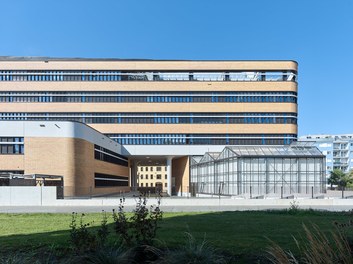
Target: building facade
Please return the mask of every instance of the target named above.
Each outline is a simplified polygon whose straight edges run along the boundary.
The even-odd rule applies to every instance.
[[[1,152],[0,161],[0,174],[25,174],[54,175],[63,177],[64,196],[74,196],[91,195],[107,193],[125,192],[130,191],[128,158],[121,155],[121,145],[86,125],[78,122],[53,121],[0,121],[0,148]]]
[[[309,141],[314,142],[317,147],[321,150],[326,157],[326,174],[329,175],[331,171],[335,169],[339,169],[344,172],[348,172],[353,169],[353,134],[342,134],[338,135],[311,135],[301,136],[298,141]]]
[[[189,181],[189,168],[179,166],[189,166],[189,155],[202,155],[206,152],[220,151],[227,145],[287,145],[297,139],[297,63],[292,61],[170,61],[95,59],[71,59],[0,57],[0,120],[11,121],[74,121],[83,122],[122,145],[122,154],[130,159],[131,186],[137,186],[138,164],[149,164],[149,159],[167,167],[167,187],[170,194],[173,187],[178,194],[187,192]]]
[[[168,188],[167,166],[160,166],[156,165],[158,166],[137,166],[137,176],[138,180],[137,184],[139,187],[154,188],[161,192],[166,192],[168,191],[167,186]]]

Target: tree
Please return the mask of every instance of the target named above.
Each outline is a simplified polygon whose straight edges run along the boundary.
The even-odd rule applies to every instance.
[[[342,170],[338,169],[334,169],[334,170],[330,172],[330,176],[328,180],[328,184],[332,185],[331,186],[331,190],[333,187],[333,185],[341,185],[340,182],[341,182],[341,178],[343,178],[345,174]]]
[[[344,172],[338,169],[334,169],[331,173],[330,177],[328,180],[328,184],[330,184],[332,190],[332,185],[338,185],[342,191],[342,198],[344,198],[344,193],[345,187],[349,186],[349,187],[353,185],[353,170],[352,170],[348,173],[344,173]]]
[[[340,179],[339,184],[342,188],[344,188],[353,184],[353,172],[351,171],[348,173],[343,173],[343,174]]]

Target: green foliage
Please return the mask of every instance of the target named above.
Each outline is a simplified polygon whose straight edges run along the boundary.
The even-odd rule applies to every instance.
[[[256,211],[212,212],[195,212],[163,213],[163,220],[157,223],[161,228],[157,230],[157,235],[153,245],[164,252],[166,252],[165,248],[177,249],[185,243],[185,230],[191,230],[196,241],[202,241],[206,232],[207,241],[221,250],[241,263],[256,263],[260,259],[263,264],[263,249],[268,246],[268,237],[279,244],[283,248],[299,255],[298,249],[294,240],[289,237],[294,234],[300,241],[305,235],[302,225],[303,222],[308,226],[315,222],[322,232],[329,235],[334,221],[341,223],[348,223],[352,218],[352,213],[309,210],[300,209],[297,214],[289,214],[288,210]],[[54,261],[45,263],[56,263],[70,259],[73,254],[72,247],[68,242],[70,237],[70,230],[67,225],[71,220],[72,215],[59,213],[51,214],[44,213],[28,214],[7,214],[0,214],[0,255],[11,257],[12,253],[23,252],[28,252],[31,258],[34,251],[36,259],[44,259],[53,248]],[[108,230],[110,231],[105,247],[113,247],[117,249],[122,244],[117,239],[114,229],[115,224],[107,211]],[[102,218],[102,213],[90,213],[84,215],[84,221],[92,223],[88,229],[92,234],[97,234]],[[140,248],[133,249],[132,255],[140,254],[141,250],[149,250],[152,248]],[[347,236],[353,237],[353,228],[346,228]],[[133,214],[129,212],[125,217],[130,218]],[[88,255],[95,252],[83,252],[82,254]],[[102,252],[98,246],[96,253]],[[77,224],[79,222],[80,213],[77,217]],[[31,264],[36,262],[32,259]],[[75,263],[85,263],[78,261]]]
[[[350,173],[347,173],[342,176],[339,183],[341,187],[345,188],[346,187],[352,186],[353,182],[353,175],[350,171]]]
[[[33,261],[30,256],[17,252],[6,256],[1,256],[0,259],[0,263],[3,264],[19,264],[34,263],[31,261]]]
[[[136,208],[134,209],[131,217],[128,217],[124,211],[124,199],[121,199],[118,211],[119,212],[113,211],[113,217],[115,230],[117,234],[121,237],[123,243],[128,246],[141,245],[152,245],[155,238],[158,227],[158,223],[162,218],[163,213],[160,209],[160,199],[158,199],[158,203],[156,207],[152,205],[148,210],[147,203],[147,198],[140,196],[136,204]]]
[[[332,185],[331,186],[331,190],[333,185],[339,185],[340,180],[341,178],[344,174],[341,170],[337,169],[334,169],[334,170],[330,172],[330,176],[328,180],[328,184]]]
[[[96,236],[89,231],[88,228],[91,224],[92,223],[84,223],[83,219],[85,215],[83,212],[80,216],[79,223],[77,223],[77,217],[78,219],[77,213],[73,212],[72,215],[72,219],[70,225],[70,241],[76,253],[81,253],[88,250],[88,251],[96,249],[97,243],[97,241]]]
[[[295,200],[294,199],[291,203],[290,201],[290,206],[288,210],[289,213],[292,214],[296,214],[300,211],[299,206],[299,202]]]
[[[89,229],[92,226],[93,222],[89,223],[85,223],[84,220],[85,214],[82,213],[79,218],[79,223],[78,220],[78,214],[74,212],[72,213],[72,217],[70,225],[70,242],[74,250],[77,254],[81,254],[86,251],[94,251],[105,246],[109,234],[108,223],[108,218],[105,211],[103,209],[102,214],[102,218],[101,223],[96,233]]]
[[[328,180],[328,184],[330,184],[332,189],[333,184],[334,185],[337,185],[341,187],[342,188],[344,188],[353,184],[353,171],[351,171],[348,173],[344,173],[342,170],[338,169],[333,169],[335,170],[331,171],[330,176]]]
[[[133,263],[133,261],[130,256],[131,252],[121,246],[117,248],[113,248],[101,249],[95,252],[90,253],[87,255],[80,257],[76,259],[75,263],[99,264],[128,264]]]
[[[101,248],[105,246],[107,240],[108,234],[109,236],[109,231],[107,222],[108,218],[105,211],[103,209],[102,214],[102,219],[101,224],[97,232],[97,238],[99,245]]]
[[[272,241],[272,245],[268,249],[269,259],[272,263],[279,264],[301,263],[324,264],[340,263],[349,264],[353,263],[353,256],[347,239],[339,232],[335,231],[331,231],[328,236],[317,226],[313,224],[312,229],[307,228],[303,223],[303,227],[306,237],[305,242],[300,242],[293,236],[300,253],[300,257],[296,257],[291,251],[287,251]]]
[[[160,259],[157,263],[170,264],[189,263],[198,264],[202,264],[206,263],[211,264],[224,264],[229,263],[223,254],[222,254],[214,247],[205,240],[205,238],[201,241],[197,241],[190,233],[186,233],[187,238],[185,244],[178,248],[168,252],[163,256]]]

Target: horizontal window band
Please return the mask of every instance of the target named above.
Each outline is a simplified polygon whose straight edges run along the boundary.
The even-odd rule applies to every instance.
[[[95,180],[100,180],[115,181],[124,181],[128,182],[128,179],[115,179],[107,178],[95,177]]]
[[[100,149],[96,149],[94,150],[103,154],[108,155],[115,158],[119,159],[123,161],[128,161],[128,159],[124,157],[111,154],[104,151],[98,150]]]
[[[67,92],[40,92],[0,92],[0,97],[79,97],[83,96],[92,97],[115,97],[119,96],[123,97],[130,96],[134,97],[138,96],[159,97],[170,97],[174,96],[178,97],[182,96],[184,97],[207,96],[205,97],[220,96],[282,96],[292,96],[297,97],[297,92],[273,92],[269,91],[263,92],[208,92],[200,92],[196,91],[194,92],[132,92],[107,92],[103,93],[95,92],[81,92],[77,93]]]
[[[12,74],[17,75],[32,74],[45,75],[50,74],[54,75],[67,74],[76,75],[80,74],[101,75],[131,75],[144,76],[147,74],[176,75],[180,75],[184,74],[189,75],[198,75],[205,74],[209,75],[216,74],[214,75],[225,74],[244,74],[251,75],[255,74],[263,75],[267,74],[276,76],[281,74],[286,75],[289,73],[294,73],[294,71],[288,70],[247,70],[230,70],[224,71],[214,70],[201,70],[203,71],[187,70],[182,71],[176,70],[152,70],[148,71],[140,70],[135,70],[130,71],[122,70],[71,70],[61,70],[4,70],[0,71],[0,74]]]
[[[24,142],[0,142],[0,145],[24,145]]]
[[[191,137],[193,136],[189,137],[115,137],[113,136],[109,138],[116,139],[148,139],[146,138],[153,139],[264,139],[262,138],[271,139],[279,139],[290,138],[295,139],[298,137],[293,136],[287,137],[283,136],[283,137],[260,137],[221,137]]]
[[[128,161],[128,158],[120,154],[107,149],[96,144],[94,146],[95,150],[96,150],[100,152],[110,154],[112,156],[117,157],[123,160]]]
[[[95,173],[94,179],[95,181],[95,187],[109,187],[128,186],[128,177],[114,175],[99,173]]]

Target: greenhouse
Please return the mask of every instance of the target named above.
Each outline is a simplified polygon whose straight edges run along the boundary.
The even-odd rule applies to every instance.
[[[193,156],[191,159],[190,169],[191,177],[191,187],[192,193],[196,194],[239,195],[252,198],[263,196],[279,196],[283,197],[293,195],[315,195],[326,192],[325,163],[325,156],[315,147],[310,142],[302,143],[295,142],[287,146],[227,146],[221,153],[207,153],[203,156]]]

